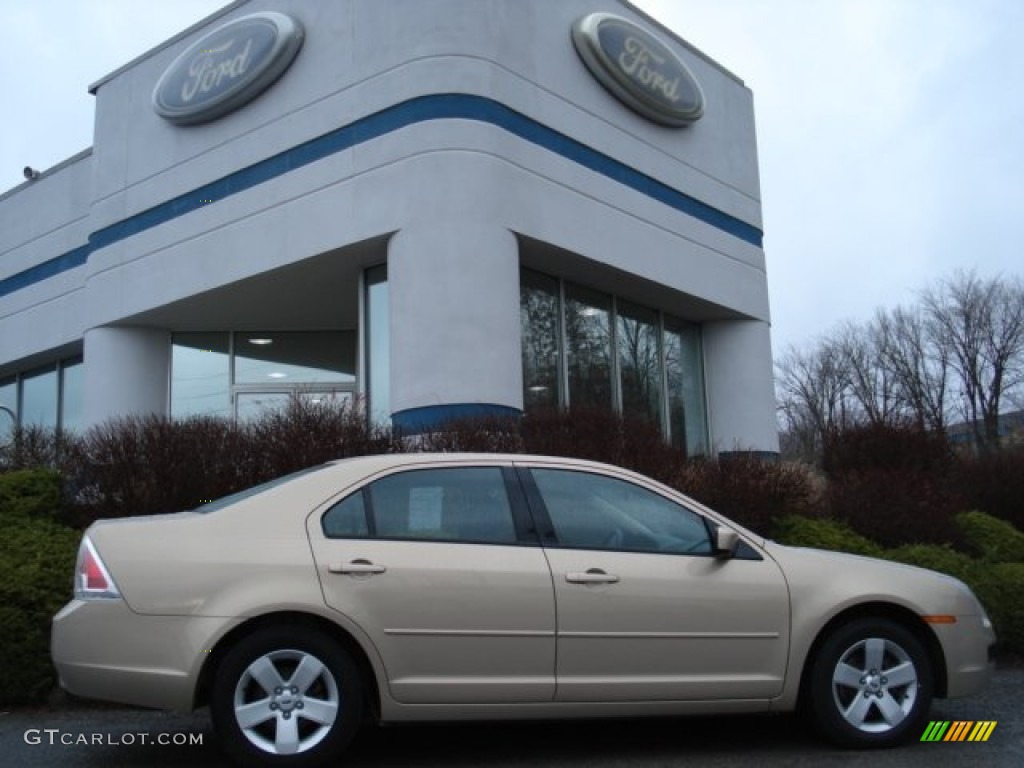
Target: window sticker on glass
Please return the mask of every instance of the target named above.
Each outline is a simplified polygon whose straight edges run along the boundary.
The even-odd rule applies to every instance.
[[[428,531],[438,531],[441,527],[444,492],[443,487],[419,487],[409,489],[409,519],[408,528],[409,532]]]

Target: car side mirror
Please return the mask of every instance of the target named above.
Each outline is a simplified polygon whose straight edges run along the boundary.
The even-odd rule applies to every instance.
[[[733,529],[715,524],[714,529],[713,554],[720,559],[729,559],[735,556],[740,540],[739,534]]]

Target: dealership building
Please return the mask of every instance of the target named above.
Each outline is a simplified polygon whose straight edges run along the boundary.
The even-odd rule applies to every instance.
[[[48,170],[25,169],[26,182],[0,195],[0,400],[22,423],[80,429],[124,414],[214,414],[243,420],[297,396],[320,400],[364,398],[369,413],[412,435],[464,416],[529,414],[536,407],[604,406],[657,421],[673,444],[689,453],[777,452],[768,300],[752,96],[742,81],[625,0],[245,0],[231,4],[93,84],[95,127],[93,146]]]

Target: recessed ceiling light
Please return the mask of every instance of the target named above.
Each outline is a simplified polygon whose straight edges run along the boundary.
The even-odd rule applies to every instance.
[[[270,338],[249,338],[248,341],[250,344],[263,346],[264,345],[269,345],[273,343],[273,340]]]
[[[267,374],[268,377],[274,379],[280,379],[288,377],[286,373],[282,372],[274,371],[276,372],[271,372]]]

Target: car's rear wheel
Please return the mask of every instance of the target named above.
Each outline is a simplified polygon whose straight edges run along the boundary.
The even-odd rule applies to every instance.
[[[842,626],[825,639],[813,661],[810,680],[809,702],[811,714],[822,733],[832,741],[843,746],[861,748],[893,746],[920,735],[929,711],[933,690],[932,670],[927,654],[920,641],[902,625],[887,619],[861,619]]]
[[[361,696],[358,670],[347,652],[329,637],[315,630],[278,627],[261,630],[245,638],[227,652],[216,673],[210,699],[211,712],[214,728],[225,752],[241,765],[306,766],[319,765],[336,756],[348,745],[360,722]]]

